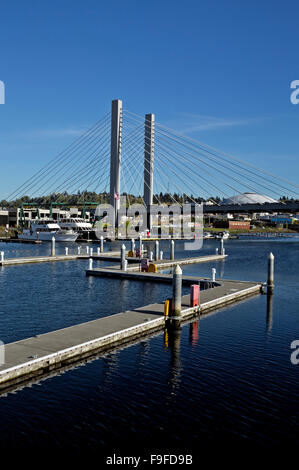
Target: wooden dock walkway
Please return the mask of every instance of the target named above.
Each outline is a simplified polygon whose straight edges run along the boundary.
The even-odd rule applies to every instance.
[[[5,345],[5,364],[0,367],[0,389],[4,392],[34,378],[42,376],[52,371],[81,360],[98,352],[112,348],[148,334],[165,328],[167,318],[163,314],[165,304],[161,302],[99,319],[67,328],[40,335]],[[201,292],[201,307],[189,307],[190,300],[189,295],[182,297],[182,321],[186,320],[237,301],[251,295],[258,294],[263,286],[259,283],[221,280],[221,285]]]

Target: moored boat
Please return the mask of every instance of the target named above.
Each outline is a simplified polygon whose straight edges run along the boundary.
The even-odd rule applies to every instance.
[[[78,234],[71,230],[62,230],[55,220],[39,220],[37,219],[33,221],[30,221],[28,229],[24,229],[22,233],[18,235],[18,238],[22,240],[32,240],[51,241],[54,236],[55,241],[66,242],[74,241],[78,238]]]
[[[74,217],[67,218],[62,218],[57,221],[61,229],[68,231],[72,231],[78,234],[78,239],[86,240],[90,240],[95,239],[95,231],[91,223],[86,220],[82,218]]]

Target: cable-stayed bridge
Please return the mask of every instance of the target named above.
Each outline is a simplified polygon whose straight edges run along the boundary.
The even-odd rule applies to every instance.
[[[114,100],[110,112],[105,115],[71,144],[9,195],[7,202],[26,196],[31,199],[37,197],[64,193],[73,194],[83,194],[87,191],[106,195],[117,216],[120,205],[120,197],[124,196],[129,206],[136,197],[150,211],[151,207],[161,206],[165,199],[165,194],[172,204],[191,204],[191,208],[203,201],[209,201],[209,205],[204,205],[204,212],[212,213],[269,212],[299,212],[299,186],[264,169],[259,168],[164,126],[156,121],[154,114],[147,114],[143,117],[124,109],[120,100]]]

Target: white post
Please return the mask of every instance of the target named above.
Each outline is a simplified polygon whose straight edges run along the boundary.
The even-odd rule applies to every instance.
[[[55,237],[52,237],[51,244],[51,256],[55,256]]]
[[[160,251],[160,260],[163,260],[163,251]]]
[[[216,269],[214,268],[212,268],[212,282],[215,282]]]
[[[121,270],[125,270],[125,264],[126,258],[125,260],[126,248],[124,244],[121,247]]]
[[[175,250],[175,244],[174,240],[171,240],[170,243],[170,259],[173,260],[175,259],[175,253],[174,248]]]
[[[139,243],[140,255],[142,252],[142,237],[143,236],[139,235]]]
[[[91,246],[90,251],[90,256],[93,256],[93,249]]]
[[[220,254],[223,255],[224,243],[223,237],[222,239],[221,237],[220,244]]]
[[[268,261],[268,271],[267,288],[267,292],[268,294],[272,294],[274,289],[274,256],[272,252],[269,254]]]
[[[156,240],[155,245],[155,261],[158,261],[159,257],[159,242],[160,241]]]
[[[89,258],[89,270],[92,270],[93,268],[93,259],[91,258]]]
[[[173,277],[173,297],[172,302],[173,300],[172,311],[172,316],[179,317],[181,314],[181,307],[182,285],[182,271],[179,265],[177,265],[174,270]]]
[[[217,247],[215,250],[215,254],[218,255],[218,251],[219,251]]]
[[[4,251],[1,251],[0,254],[0,262],[3,262],[4,260]]]
[[[78,255],[82,254],[81,253],[81,246],[78,246]]]
[[[153,253],[154,252],[150,251],[150,261],[153,261]]]
[[[101,252],[101,251],[100,247],[97,247],[97,255],[99,256]]]
[[[133,237],[131,240],[131,250],[134,254],[135,248],[135,241]]]
[[[68,256],[68,252],[69,248],[67,247],[65,247],[65,255]]]
[[[89,246],[86,246],[86,253],[89,254]]]
[[[100,239],[100,250],[102,254],[104,250],[103,245],[103,236],[101,236]]]

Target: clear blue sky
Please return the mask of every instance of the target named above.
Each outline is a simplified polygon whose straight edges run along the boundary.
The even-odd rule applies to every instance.
[[[0,199],[5,197],[35,171],[74,139],[81,130],[88,127],[109,110],[111,99],[122,98],[125,108],[142,115],[147,112],[154,112],[158,121],[257,165],[289,179],[298,184],[299,164],[299,104],[295,106],[290,103],[290,82],[299,78],[299,63],[298,56],[299,32],[298,21],[299,7],[297,1],[228,1],[218,0],[209,2],[165,0],[145,2],[139,1],[54,0],[1,2],[0,55],[0,79],[6,84],[6,104],[0,106],[0,152],[1,164]]]

